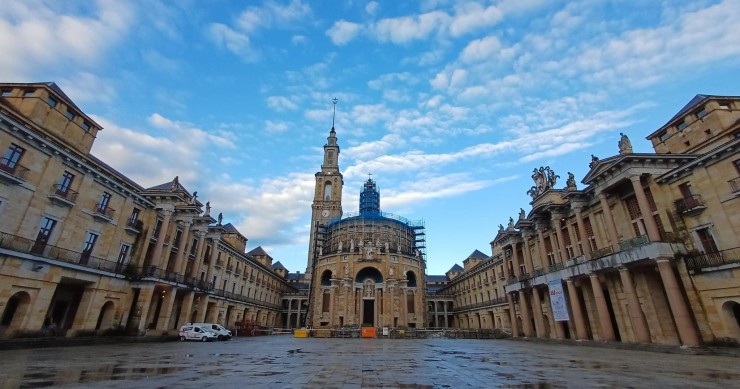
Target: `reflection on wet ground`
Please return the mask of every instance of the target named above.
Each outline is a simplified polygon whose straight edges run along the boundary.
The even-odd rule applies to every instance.
[[[427,339],[423,340],[321,339],[297,339],[285,335],[281,336],[236,339],[226,342],[202,343],[181,342],[109,345],[23,350],[0,351],[0,388],[79,387],[122,388],[199,387],[217,385],[221,387],[319,388],[376,387],[424,388],[497,387],[503,388],[638,387],[733,387],[740,379],[737,358],[729,357],[668,354],[575,346],[496,340]]]

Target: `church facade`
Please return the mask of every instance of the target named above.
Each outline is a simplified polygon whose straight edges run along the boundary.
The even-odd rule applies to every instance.
[[[316,188],[313,204],[311,242],[306,278],[310,280],[310,308],[306,323],[316,328],[351,326],[380,327],[425,327],[425,284],[424,227],[422,222],[412,222],[400,216],[382,212],[380,208],[380,193],[374,181],[369,179],[365,182],[361,193],[358,213],[344,214],[342,210],[341,192],[343,183],[338,163],[339,148],[333,127],[324,148],[324,163],[320,172],[316,173]]]

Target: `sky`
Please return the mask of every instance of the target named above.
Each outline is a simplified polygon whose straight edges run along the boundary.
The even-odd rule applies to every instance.
[[[0,82],[56,82],[86,114],[103,126],[91,152],[146,188],[175,178],[211,206],[248,238],[247,251],[260,246],[291,271],[305,271],[314,180],[332,122],[332,98],[337,98],[335,126],[341,151],[339,162],[344,175],[343,212],[357,212],[361,186],[371,172],[381,191],[381,209],[426,224],[428,274],[441,274],[476,250],[491,254],[490,243],[499,227],[522,208],[529,210],[532,169],[549,165],[561,178],[555,187],[563,187],[569,171],[580,181],[587,172],[591,154],[604,158],[618,153],[619,133],[629,135],[636,153],[653,151],[645,137],[663,125],[696,94],[740,95],[740,35],[737,30],[740,0],[643,1],[615,0],[382,1],[274,0],[263,1],[197,0],[1,0],[0,15]]]

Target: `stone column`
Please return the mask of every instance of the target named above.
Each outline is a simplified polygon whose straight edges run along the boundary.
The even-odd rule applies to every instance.
[[[165,330],[169,329],[169,324],[173,311],[174,300],[175,300],[177,289],[176,287],[171,287],[170,290],[166,291],[162,297],[163,301],[159,312],[159,316],[157,324],[157,330]]]
[[[586,260],[590,260],[590,256],[591,248],[589,238],[587,235],[587,233],[583,219],[582,212],[582,207],[573,207],[576,217],[577,227],[581,238],[580,241],[582,252]]]
[[[197,239],[197,246],[195,259],[190,272],[187,276],[194,278],[199,278],[201,266],[203,262],[202,258],[204,249],[206,245],[205,242],[205,234],[202,230],[198,229],[194,231],[194,235]]]
[[[335,324],[334,317],[335,319],[335,292],[336,288],[333,284],[329,289],[330,298],[329,311],[329,325],[332,326]]]
[[[527,294],[525,290],[521,290],[519,293],[520,313],[522,318],[522,322],[523,332],[525,337],[531,337],[532,335],[531,320],[529,314],[529,310],[527,298]]]
[[[179,274],[183,274],[184,266],[183,268],[186,246],[187,242],[190,238],[190,225],[192,224],[192,220],[184,220],[178,223],[182,225],[182,230],[181,239],[179,243],[178,250],[173,268],[173,272]]]
[[[443,306],[444,318],[444,328],[448,328],[449,324],[447,308],[447,302],[445,301]]]
[[[523,240],[522,254],[524,261],[526,271],[531,274],[534,270],[533,260],[532,260],[530,251],[529,250],[529,242],[528,237],[524,234]],[[515,244],[511,249],[515,250]]]
[[[642,343],[650,343],[651,339],[646,320],[642,311],[631,274],[628,268],[624,267],[620,267],[619,269],[624,293],[627,300],[628,310],[630,318],[637,342]]]
[[[538,290],[535,286],[532,290],[533,301],[532,306],[533,315],[534,315],[537,337],[544,338],[545,336],[544,332],[545,328],[544,316],[543,315],[541,301]]]
[[[513,300],[513,293],[507,294],[507,298],[509,309],[509,313],[511,326],[512,336],[515,337],[519,337],[519,331],[518,324],[516,318],[516,313],[515,306]]]
[[[189,321],[194,299],[195,292],[191,291],[185,294],[182,301],[180,313],[177,323],[178,326],[183,324]]]
[[[197,322],[206,322],[206,315],[208,307],[209,299],[209,295],[205,294],[200,298],[200,300],[198,303],[198,317],[196,321]]]
[[[141,287],[139,297],[137,303],[137,313],[139,316],[139,331],[145,331],[148,327],[148,320],[149,312],[153,304],[152,298],[157,298],[160,296],[154,296],[154,287],[153,285],[150,287]]]
[[[301,314],[301,304],[302,306],[300,299],[298,301],[297,315],[295,324],[295,328],[301,328],[301,322],[300,324]]]
[[[603,339],[601,340],[614,341],[616,338],[609,314],[607,304],[599,278],[597,274],[593,273],[589,274],[599,319],[601,329],[600,333]]]
[[[289,298],[287,299],[288,303],[288,307],[286,319],[285,324],[286,329],[288,329],[292,328],[291,325],[290,320],[292,312],[292,305],[293,299],[291,298]]]
[[[505,252],[504,251],[503,260],[503,269],[505,280],[508,284],[509,276],[510,278],[509,262],[510,260],[506,258]],[[514,253],[512,253],[512,258],[514,257]]]
[[[159,212],[163,215],[163,219],[158,233],[157,240],[151,260],[151,265],[156,268],[159,268],[161,265],[161,260],[163,248],[165,242],[166,236],[168,230],[171,217],[174,211],[174,205],[166,204],[161,206],[161,211]]]
[[[560,248],[561,262],[564,266],[569,257],[565,242],[565,237],[563,231],[561,227],[561,221],[564,215],[556,214],[552,214],[552,218],[553,232],[556,232],[558,241]],[[567,228],[567,222],[566,224],[566,230]]]
[[[630,179],[632,183],[637,201],[646,227],[648,236],[652,242],[656,242],[661,240],[660,233],[650,208],[649,203],[640,179],[640,175],[631,175]]]
[[[218,255],[218,241],[220,236],[217,234],[212,234],[212,243],[211,258],[210,256],[205,282],[208,284],[212,282],[212,278],[214,271],[215,267],[215,263]],[[212,286],[215,288],[215,285]]]
[[[545,268],[550,265],[549,260],[547,256],[545,240],[544,235],[544,227],[538,226],[537,230],[539,241],[539,247],[541,267]]]
[[[587,340],[588,338],[586,328],[586,324],[584,319],[582,310],[578,296],[578,292],[573,280],[569,278],[566,282],[568,287],[569,297],[572,313],[573,313],[577,339],[581,340]]]
[[[608,203],[607,196],[602,190],[598,195],[602,208],[603,215],[605,220],[606,227],[609,237],[611,241],[611,246],[615,252],[619,252],[619,239],[612,213]]]
[[[695,325],[688,311],[684,298],[677,281],[671,265],[668,259],[664,258],[659,258],[657,262],[660,274],[679,335],[682,344],[692,347],[699,346],[700,342]]]
[[[513,269],[515,277],[519,277],[522,275],[520,265],[519,267],[519,262],[523,260],[518,253],[518,252],[514,251],[513,253],[512,251]],[[526,269],[526,263],[525,265],[525,271]],[[505,251],[504,253],[504,258],[505,256]],[[524,250],[521,252],[524,253]],[[522,256],[524,255],[523,253]]]
[[[439,328],[438,317],[438,303],[435,301],[433,302],[434,306],[434,310],[433,308],[434,314],[434,326],[435,328]]]

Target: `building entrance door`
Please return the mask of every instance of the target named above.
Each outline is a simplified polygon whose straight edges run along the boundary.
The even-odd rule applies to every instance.
[[[375,300],[373,299],[367,299],[363,301],[363,316],[362,325],[365,326],[375,327],[374,318],[375,314],[374,310]]]

